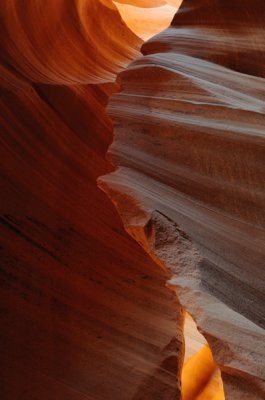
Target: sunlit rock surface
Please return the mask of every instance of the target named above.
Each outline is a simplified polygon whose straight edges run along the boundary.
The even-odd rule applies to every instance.
[[[110,95],[119,91],[119,84],[114,83],[118,73],[140,54],[141,39],[167,26],[171,17],[163,11],[178,9],[179,0],[119,0],[120,7],[137,6],[138,17],[145,21],[155,19],[156,27],[138,24],[135,34],[128,29],[131,13],[119,15],[114,2],[107,0],[2,0],[0,7],[1,169],[0,344],[1,364],[0,389],[3,400],[143,400],[148,399],[179,400],[181,385],[183,400],[223,400],[222,383],[219,375],[221,367],[227,399],[263,399],[264,345],[261,266],[263,253],[261,232],[262,206],[262,141],[264,104],[263,91],[263,3],[256,1],[250,7],[248,2],[213,2],[185,1],[171,28],[145,45],[142,51],[150,56],[139,59],[118,78],[123,87],[121,94],[113,98],[109,110],[116,122],[116,138],[112,150],[114,163],[122,167],[99,184],[111,197],[122,216],[126,230],[139,241],[144,250],[126,233],[117,213],[109,200],[97,187],[96,179],[115,169],[104,157],[112,140],[112,123],[105,110]],[[199,336],[194,322],[186,318],[177,298],[195,319],[208,342]],[[225,125],[227,133],[227,142],[221,140]],[[237,162],[231,162],[232,152]]]
[[[208,344],[204,337],[198,331],[195,323],[189,314],[185,313],[184,316],[184,325],[183,329],[185,346],[185,351],[183,367],[181,376],[182,386],[182,400],[224,400],[224,391],[220,371],[212,356],[212,354]]]
[[[169,26],[174,16],[180,5],[182,0],[173,2],[148,2],[150,5],[146,11],[143,11],[143,2],[142,1],[133,5],[128,2],[114,2],[116,5],[123,19],[126,23],[129,28],[142,39],[146,40],[165,29]]]
[[[0,85],[7,89],[11,88],[25,87],[28,82],[61,85],[92,84],[115,80],[117,72],[122,69],[129,60],[136,57],[140,41],[126,26],[122,20],[114,4],[109,0],[49,0],[45,1],[27,0],[26,4],[18,0],[2,0],[0,9],[1,59],[1,66]]]
[[[259,0],[253,2],[243,1],[196,1],[188,0],[183,2],[170,28],[153,38],[142,47],[143,55],[118,76],[123,90],[112,97],[108,110],[115,123],[115,138],[109,154],[118,171],[100,180],[100,185],[110,196],[122,216],[126,229],[161,266],[170,270],[172,277],[167,285],[177,293],[181,303],[193,317],[210,344],[214,357],[221,369],[227,399],[263,399],[265,395],[265,334],[264,291],[265,287],[264,208],[264,127],[265,96],[264,75],[264,27],[265,3]]]

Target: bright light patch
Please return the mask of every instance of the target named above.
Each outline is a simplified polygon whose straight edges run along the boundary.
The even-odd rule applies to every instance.
[[[211,351],[204,337],[199,332],[193,319],[187,314],[185,320],[184,330],[185,346],[185,355],[184,364],[182,372],[182,400],[223,400],[225,399],[221,374],[220,370],[213,359]]]
[[[178,5],[166,5],[158,7],[152,8],[145,8],[137,7],[130,5],[114,2],[119,11],[122,18],[128,27],[138,36],[144,40],[146,40],[162,31],[167,28],[170,24],[174,16],[178,9]],[[181,1],[175,3],[180,5]]]

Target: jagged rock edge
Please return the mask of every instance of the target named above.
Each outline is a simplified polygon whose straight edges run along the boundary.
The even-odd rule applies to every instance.
[[[223,340],[214,329],[210,311],[217,310],[217,314],[224,313],[241,325],[263,337],[264,333],[261,328],[224,304],[215,297],[204,291],[200,276],[199,267],[203,262],[203,258],[187,234],[173,221],[168,217],[160,212],[145,205],[144,198],[140,198],[138,193],[134,192],[131,187],[121,185],[118,178],[121,168],[118,167],[115,172],[99,177],[97,181],[98,186],[110,198],[122,220],[125,229],[143,248],[159,267],[168,272],[169,278],[165,283],[166,288],[174,292],[181,307],[191,315],[195,322],[199,331],[206,339],[212,352],[214,359],[221,371],[223,379],[227,376],[248,382],[249,380],[255,388],[258,396],[263,394],[265,390],[265,377],[261,367],[251,368],[249,361],[250,353],[239,345],[237,350],[234,345]],[[234,359],[235,350],[241,354],[241,359]],[[226,395],[226,385],[224,380],[224,389]],[[163,234],[161,239],[161,230]]]

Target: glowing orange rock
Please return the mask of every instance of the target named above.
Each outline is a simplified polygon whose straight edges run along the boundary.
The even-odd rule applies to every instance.
[[[217,371],[217,366],[212,357],[211,351],[208,346],[204,346],[201,350],[191,357],[184,365],[182,373],[182,392],[183,400],[213,400],[217,395],[220,400],[224,400],[224,395],[219,371]]]
[[[151,37],[160,32],[169,26],[177,10],[180,5],[181,1],[177,1],[169,3],[161,2],[150,2],[150,7],[153,7],[143,12],[143,6],[142,2],[131,2],[135,4],[134,6],[130,3],[126,2],[114,2],[119,10],[120,13],[123,19],[126,23],[129,28],[140,37],[145,40]]]

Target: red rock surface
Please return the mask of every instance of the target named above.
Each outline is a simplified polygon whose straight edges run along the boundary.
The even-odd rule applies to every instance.
[[[156,400],[180,400],[181,367],[184,355],[183,330],[183,314],[177,298],[193,317],[206,338],[221,369],[227,400],[264,399],[264,237],[264,150],[264,64],[263,60],[264,6],[263,1],[219,1],[185,0],[171,27],[143,46],[144,56],[135,61],[119,76],[123,91],[113,96],[108,110],[115,121],[115,141],[111,150],[112,160],[119,167],[117,172],[109,174],[115,168],[104,158],[112,139],[112,123],[105,111],[109,96],[120,89],[115,83],[116,75],[138,56],[142,41],[128,29],[111,0],[55,0],[38,1],[3,0],[0,6],[0,70],[1,106],[0,113],[1,165],[0,348],[1,359],[0,384],[1,397],[5,400]],[[207,347],[184,364],[188,373],[183,376],[183,400],[222,400],[222,393],[215,392],[216,365]],[[144,7],[178,6],[179,1],[126,1],[118,2]],[[110,196],[122,217],[125,228],[136,240],[130,238],[112,204],[96,185],[97,177],[100,185]],[[200,371],[196,379],[188,380],[192,370]]]
[[[161,398],[174,400],[180,388],[176,378],[181,364],[182,340],[177,331],[183,322],[175,296],[165,288],[166,274],[155,265],[137,243],[127,235],[112,204],[96,185],[97,177],[113,169],[104,157],[112,138],[112,125],[104,110],[109,96],[117,87],[112,83],[118,71],[137,55],[141,41],[127,29],[110,1],[11,1],[1,2],[1,102],[0,121],[1,143],[1,195],[0,352],[1,356],[0,381],[1,400],[114,400]]]
[[[1,71],[0,86],[11,88],[26,87],[28,82],[61,85],[95,84],[115,80],[117,72],[123,68],[126,63],[137,55],[137,50],[141,42],[125,25],[111,0],[51,0],[43,1],[27,0],[27,4],[18,0],[3,0],[0,9],[1,59]]]

